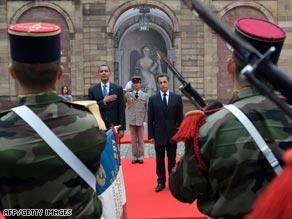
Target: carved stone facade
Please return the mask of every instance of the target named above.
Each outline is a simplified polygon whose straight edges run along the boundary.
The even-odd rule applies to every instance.
[[[124,86],[132,73],[131,59],[127,58],[134,50],[135,44],[140,46],[147,45],[157,47],[163,44],[163,49],[175,66],[182,74],[207,100],[219,99],[226,103],[231,91],[230,82],[225,70],[226,59],[230,56],[225,47],[225,43],[199,19],[179,0],[131,0],[127,1],[113,0],[89,0],[29,1],[1,0],[0,5],[0,105],[0,109],[6,109],[16,100],[17,92],[17,86],[8,73],[8,68],[10,60],[9,53],[9,44],[7,32],[7,26],[12,23],[33,21],[56,23],[62,27],[62,62],[65,68],[64,78],[58,83],[57,90],[64,84],[70,86],[74,97],[81,99],[86,98],[88,87],[98,82],[97,75],[97,69],[99,65],[106,63],[113,69],[112,81]],[[279,64],[286,73],[292,76],[292,71],[290,66],[292,62],[292,0],[241,1],[235,0],[222,1],[218,0],[205,0],[218,15],[223,20],[231,27],[236,19],[240,17],[254,17],[263,18],[277,23],[286,30],[288,36],[285,43]],[[133,14],[135,9],[143,4],[150,7],[149,20],[149,33],[138,32],[139,26],[139,13]],[[172,77],[172,84],[171,89],[180,94],[178,80]],[[185,110],[193,109],[186,99]],[[164,67],[164,71],[170,74],[172,73]],[[148,34],[152,36],[142,38]],[[129,42],[134,43],[129,47]],[[160,39],[157,43],[155,39]]]

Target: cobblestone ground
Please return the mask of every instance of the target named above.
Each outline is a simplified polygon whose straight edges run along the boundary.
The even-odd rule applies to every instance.
[[[131,144],[121,144],[120,147],[120,152],[121,158],[130,158],[132,157],[131,150]],[[145,143],[144,148],[144,154],[145,158],[154,157],[155,157],[155,154],[154,145],[149,143]],[[185,143],[182,142],[178,143],[177,152],[177,156],[181,157],[184,153],[184,144]]]
[[[120,147],[120,152],[121,158],[132,158],[131,148],[131,144],[121,144]],[[144,145],[144,157],[147,158],[153,157],[157,156],[155,154],[154,144],[146,143]],[[177,156],[180,157],[184,154],[184,144],[183,142],[179,142],[178,144],[177,151]],[[130,134],[129,128],[127,125],[127,128],[125,132],[125,134]],[[147,126],[143,129],[147,130]]]

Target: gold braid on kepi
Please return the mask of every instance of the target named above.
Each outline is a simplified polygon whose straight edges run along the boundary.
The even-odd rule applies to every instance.
[[[77,104],[82,105],[88,109],[94,116],[97,122],[100,129],[104,131],[106,130],[106,127],[104,122],[101,116],[98,104],[97,105],[96,101],[73,101],[73,103]]]

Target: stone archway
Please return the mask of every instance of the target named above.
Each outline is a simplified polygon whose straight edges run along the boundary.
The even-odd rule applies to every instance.
[[[217,47],[218,64],[217,85],[217,96],[219,100],[225,103],[230,99],[232,91],[232,82],[229,76],[226,71],[226,66],[228,57],[232,57],[230,53],[226,48],[226,43],[218,36]],[[245,17],[251,17],[268,20],[271,20],[271,16],[270,16],[261,9],[257,7],[248,5],[238,5],[238,4],[233,7],[226,7],[228,9],[224,15],[222,16],[222,20],[228,25],[232,28],[235,22],[238,18]]]
[[[151,59],[156,61],[155,49],[158,49],[167,55],[171,61],[174,61],[174,24],[168,15],[163,11],[158,8],[149,5],[151,8],[149,15],[149,31],[139,31],[139,14],[135,14],[134,10],[136,6],[125,11],[118,17],[113,28],[114,51],[115,75],[114,81],[124,86],[132,75],[137,73],[135,66],[136,61],[142,56],[141,52],[141,48],[145,46],[151,49]],[[173,75],[169,72],[165,64],[162,60],[160,61],[161,67],[161,73],[169,73],[171,84],[170,89],[173,90]],[[156,70],[153,74],[160,73]]]
[[[109,33],[113,33],[116,25],[116,22],[121,15],[126,11],[132,8],[138,7],[137,0],[132,0],[122,5],[115,10],[112,14],[107,25],[107,32]],[[164,2],[160,2],[153,0],[149,0],[145,5],[149,5],[149,6],[157,8],[165,13],[170,19],[173,25],[173,30],[176,34],[176,32],[180,32],[180,27],[179,22],[174,12],[170,9],[168,5],[163,3]]]

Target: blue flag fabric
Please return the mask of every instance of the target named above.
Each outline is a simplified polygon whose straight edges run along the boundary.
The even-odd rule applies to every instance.
[[[106,133],[107,137],[107,142],[105,147],[101,155],[101,163],[97,178],[96,191],[97,195],[101,194],[110,186],[117,176],[119,171],[120,165],[120,161],[116,143],[115,136],[112,130],[108,130]]]
[[[102,218],[109,219],[113,218],[122,219],[126,218],[126,195],[124,182],[122,168],[120,161],[119,153],[115,137],[114,131],[110,129],[106,132],[107,136],[107,142],[105,147],[101,155],[101,162],[100,167],[98,173],[96,177],[97,181],[96,186],[96,192],[103,205],[103,213]]]

